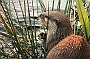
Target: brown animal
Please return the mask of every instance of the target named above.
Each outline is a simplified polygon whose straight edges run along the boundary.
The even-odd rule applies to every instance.
[[[46,46],[47,44],[47,52],[48,54],[46,59],[90,59],[90,45],[83,37],[71,34],[73,33],[72,30],[71,26],[70,21],[66,15],[60,12],[56,11],[48,11],[50,12],[46,12],[40,15],[41,23],[43,26],[47,26],[47,21],[48,23],[48,28],[47,41]]]

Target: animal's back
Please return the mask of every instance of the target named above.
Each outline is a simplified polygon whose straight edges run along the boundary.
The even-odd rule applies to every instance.
[[[52,48],[48,54],[46,59],[90,59],[90,45],[83,37],[75,35],[71,35],[65,38],[60,42],[56,45],[55,44],[54,48]]]

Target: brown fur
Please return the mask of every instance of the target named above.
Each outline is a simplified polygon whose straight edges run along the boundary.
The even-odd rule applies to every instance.
[[[55,46],[53,46],[55,47],[51,49],[47,56],[47,59],[90,59],[90,45],[89,44],[83,37],[75,35],[70,35],[72,36],[69,36],[65,38]]]
[[[47,44],[47,50],[48,56],[47,54],[47,59],[90,59],[90,46],[88,42],[82,37],[81,36],[73,35],[72,36],[72,32],[73,34],[71,26],[70,21],[66,15],[60,12],[56,11],[48,11],[50,12],[46,12],[40,15],[41,20],[41,24],[44,26],[47,26],[47,22],[48,19],[48,28],[47,41],[46,46]],[[47,19],[44,18],[49,18],[46,20]]]
[[[47,21],[45,21],[46,19],[45,19],[45,15],[46,17],[48,16],[49,17],[48,22],[50,23],[48,25],[47,43],[46,43],[46,46],[47,46],[47,53],[53,48],[53,46],[55,46],[58,42],[67,36],[71,34],[72,34],[72,28],[71,29],[70,21],[66,15],[62,13],[57,11],[49,11],[49,14],[48,14],[48,12],[46,12],[40,15],[40,18],[41,18],[41,23],[43,26],[47,26]],[[49,15],[49,16],[48,15]]]

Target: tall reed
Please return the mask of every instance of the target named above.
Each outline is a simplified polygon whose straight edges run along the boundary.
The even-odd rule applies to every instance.
[[[0,51],[1,55],[8,59],[13,59],[11,58],[20,59],[37,58],[35,59],[42,57],[46,57],[46,51],[45,42],[41,44],[39,44],[37,37],[37,31],[36,20],[37,18],[37,22],[39,18],[35,16],[36,13],[35,12],[34,1],[33,0],[31,1],[31,5],[29,4],[29,0],[24,0],[23,2],[23,6],[22,3],[20,0],[18,0],[19,11],[20,10],[22,17],[23,23],[20,21],[19,14],[17,11],[17,9],[15,5],[14,0],[7,2],[6,0],[0,0],[3,2],[1,3],[0,4],[1,11],[0,14],[0,22],[1,22],[3,27],[5,30],[5,35],[8,36],[8,37],[11,41],[11,45],[13,46],[9,46],[9,45],[5,38],[4,38],[0,36],[0,41],[2,41],[12,53],[12,55],[7,55],[10,53],[6,53],[3,48],[0,48]],[[88,43],[90,40],[90,32],[89,28],[90,30],[89,22],[90,24],[87,13],[84,8],[83,5],[82,0],[76,0],[76,4],[78,13],[79,19],[81,23],[81,28],[84,33],[84,35],[87,39]],[[37,11],[38,16],[39,14],[39,4],[41,7],[41,12],[43,12],[48,11],[48,15],[49,17],[49,12],[50,8],[48,7],[50,7],[49,2],[47,4],[49,5],[45,5],[43,0],[36,0],[36,3],[37,7],[36,5]],[[64,13],[70,18],[70,15],[72,14],[70,14],[72,6],[72,0],[67,0],[67,1]],[[51,10],[54,11],[54,10],[61,11],[61,0],[58,0],[58,3],[56,7],[55,4],[55,0],[52,0],[52,5]],[[48,28],[48,21],[47,23],[47,28],[42,29],[46,32],[44,33],[49,33],[47,32]],[[13,7],[13,9],[11,9],[11,8],[11,3]],[[16,14],[13,14],[13,10],[14,12]],[[0,59],[3,59],[1,56]],[[31,12],[32,10],[32,14],[31,16]],[[57,7],[57,9],[54,8]],[[40,28],[38,29],[41,30]],[[29,22],[29,26],[28,24]],[[40,27],[42,26],[38,26]],[[77,33],[77,30],[76,31]]]

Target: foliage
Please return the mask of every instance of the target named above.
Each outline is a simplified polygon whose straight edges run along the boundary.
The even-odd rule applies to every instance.
[[[16,17],[16,18],[11,17],[13,16],[11,9],[9,9],[10,7],[10,2],[8,3],[4,0],[2,0],[2,4],[0,5],[2,10],[2,13],[0,13],[0,22],[4,25],[2,25],[4,28],[6,32],[6,36],[10,37],[8,38],[11,39],[12,45],[12,49],[5,40],[4,42],[5,39],[2,38],[4,37],[0,37],[0,40],[5,43],[6,47],[7,45],[8,47],[11,51],[13,55],[16,59],[26,59],[31,57],[34,58],[32,57],[36,58],[39,57],[37,56],[42,57],[40,56],[39,55],[39,52],[36,50],[39,49],[40,44],[38,42],[37,44],[36,33],[35,21],[34,16],[34,7],[33,10],[33,14],[34,24],[33,25],[35,26],[32,26],[32,22],[31,19],[32,17],[30,15],[30,8],[28,0],[25,4],[25,0],[24,1],[24,9],[23,11],[22,5],[20,0],[18,0],[19,5],[20,7],[21,13],[22,13],[25,25],[24,24],[22,25],[21,26],[20,19],[17,12],[16,7],[13,0],[12,1],[12,5],[13,5]],[[29,29],[28,29],[26,17],[26,6],[28,9],[28,17],[30,26]],[[4,52],[6,51],[2,51],[2,55],[6,58],[11,58],[13,57],[9,57],[11,56],[6,54],[9,54]],[[33,5],[33,0],[32,1],[32,7]],[[27,7],[26,5],[27,2]],[[2,48],[1,50],[3,50]],[[13,50],[14,49],[16,50]]]
[[[84,6],[82,0],[76,0],[76,3],[78,14],[80,22],[81,22],[82,28],[84,30],[85,36],[86,37],[88,42],[89,42],[90,38],[90,29],[89,31],[90,27],[90,21],[89,21],[87,12],[84,8]]]
[[[72,4],[72,0],[67,0],[67,1],[64,13],[65,14],[70,18],[70,13]]]
[[[35,58],[46,57],[45,42],[41,43],[42,44],[38,43],[37,32],[37,27],[35,23],[37,18],[37,22],[38,21],[38,17],[35,16],[34,5],[34,1],[32,0],[32,3],[31,3],[33,15],[31,17],[30,8],[31,8],[29,4],[29,1],[24,0],[23,5],[24,3],[24,9],[21,7],[23,7],[20,0],[18,0],[19,5],[18,3],[18,5],[22,15],[22,19],[24,23],[22,25],[20,19],[18,15],[14,1],[15,0],[12,0],[11,5],[12,3],[13,8],[14,12],[15,10],[14,15],[11,8],[10,7],[10,0],[7,3],[6,0],[0,0],[3,2],[0,5],[1,10],[0,15],[0,22],[1,22],[3,27],[5,31],[6,32],[2,34],[7,35],[5,36],[10,39],[8,41],[11,41],[12,46],[9,45],[7,41],[6,38],[4,38],[0,36],[0,41],[1,41],[7,46],[10,51],[11,51],[12,55],[9,55],[9,54],[5,52],[3,48],[0,48],[0,57],[1,55],[0,59],[4,58],[1,56],[3,56],[7,59],[13,59],[11,58],[20,59],[27,59],[31,57],[31,58]],[[84,34],[87,39],[88,43],[89,42],[90,36],[90,24],[87,13],[83,6],[83,4],[81,0],[76,0],[76,4],[79,18],[80,21],[82,26],[81,25],[81,29],[85,30],[84,31]],[[37,8],[36,6],[37,10],[37,14],[39,15],[39,5],[38,7],[39,3],[41,7],[41,11],[44,12],[48,10],[49,10],[49,2],[48,1],[48,6],[44,4],[43,0],[36,0]],[[72,6],[72,0],[67,0],[67,1],[64,13],[70,18],[70,14]],[[61,1],[62,0],[58,0],[58,2],[57,6],[54,6],[55,2],[54,0],[53,0],[52,5],[51,11],[52,9],[52,12],[55,8],[56,7],[57,7],[57,11],[61,11],[60,7]],[[40,25],[38,29],[41,30],[42,27]],[[45,27],[44,29],[45,33],[47,33]],[[17,17],[15,17],[13,19],[13,15]],[[81,32],[79,31],[78,31],[79,34]],[[25,9],[27,8],[28,10]],[[33,18],[33,23],[32,21]],[[29,27],[28,25],[29,22]],[[77,23],[76,26],[77,28]],[[47,6],[48,8],[46,8]],[[28,15],[28,19],[27,17]],[[77,32],[77,30],[75,31]]]

